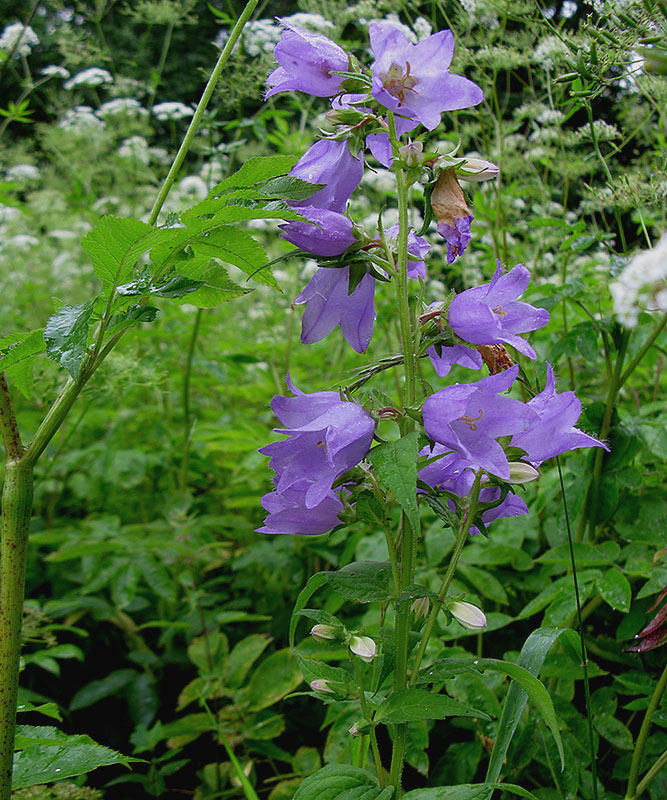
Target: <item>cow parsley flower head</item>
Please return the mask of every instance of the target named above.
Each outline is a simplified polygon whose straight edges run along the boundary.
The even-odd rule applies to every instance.
[[[490,283],[469,289],[457,295],[451,303],[448,314],[448,323],[454,333],[464,340],[473,344],[494,344],[505,343],[511,345],[520,352],[532,359],[537,358],[534,349],[518,334],[543,327],[549,320],[549,314],[546,310],[515,300],[526,289],[530,279],[530,274],[524,265],[519,264],[503,275],[501,266],[498,261],[497,269]]]
[[[288,91],[300,91],[320,97],[330,97],[336,94],[343,80],[341,76],[333,74],[334,71],[347,71],[349,67],[349,57],[341,47],[326,37],[301,28],[282,18],[284,29],[281,38],[275,48],[274,54],[279,65],[267,78],[268,90],[265,95],[265,99],[277,93]]]
[[[87,106],[75,106],[74,108],[67,111],[58,123],[58,127],[76,135],[84,136],[103,131],[106,126],[105,122],[97,117],[91,107]]]
[[[183,103],[177,101],[160,103],[153,106],[152,113],[159,121],[178,120],[188,118],[193,116],[194,110]]]
[[[412,44],[401,30],[390,22],[372,23],[369,28],[370,43],[375,60],[372,66],[373,81],[372,94],[380,104],[404,116],[418,120],[431,131],[439,125],[442,112],[470,107],[479,104],[483,99],[482,90],[471,81],[461,76],[451,74],[447,71],[452,59],[454,48],[454,39],[451,31],[441,31],[416,44]]]
[[[16,22],[5,27],[0,37],[0,50],[7,54],[14,50],[13,58],[18,58],[22,56],[26,57],[30,55],[32,48],[40,44],[39,38],[33,29],[28,25],[24,26],[21,22]]]
[[[118,155],[123,158],[131,160],[139,164],[148,165],[150,161],[150,155],[147,141],[143,136],[137,135],[124,139],[121,143],[118,149]]]
[[[17,181],[21,182],[28,181],[34,181],[38,180],[40,176],[40,172],[38,168],[29,164],[16,164],[9,168],[6,173],[6,179],[9,181]]]
[[[667,233],[665,233],[653,248],[641,252],[634,256],[610,287],[614,305],[614,312],[621,323],[629,327],[635,327],[641,310],[658,310],[667,314]]]
[[[68,70],[62,66],[56,65],[49,65],[44,67],[40,71],[42,75],[49,77],[58,77],[64,79],[69,78],[70,74]]]
[[[92,67],[78,73],[71,78],[63,85],[66,90],[70,90],[78,86],[85,86],[92,87],[104,85],[111,85],[114,81],[113,77],[110,72],[104,69],[96,67]]]
[[[118,97],[103,103],[97,111],[98,116],[102,118],[112,117],[118,115],[122,115],[131,117],[146,116],[148,112],[135,98],[127,97]]]

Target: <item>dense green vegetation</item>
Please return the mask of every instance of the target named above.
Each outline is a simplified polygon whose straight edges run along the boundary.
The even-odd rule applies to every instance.
[[[641,653],[627,650],[665,603],[666,557],[664,349],[667,207],[667,8],[660,0],[538,3],[527,0],[439,0],[432,2],[312,0],[260,4],[232,53],[163,207],[154,206],[221,47],[243,8],[240,3],[157,0],[65,4],[45,1],[0,4],[0,363],[23,442],[29,443],[68,379],[89,368],[91,375],[37,464],[27,561],[15,774],[16,798],[290,798],[339,797],[325,771],[323,785],[303,781],[326,765],[367,770],[368,778],[345,799],[383,800],[368,736],[349,735],[362,716],[354,693],[311,691],[312,680],[354,680],[354,659],[344,642],[318,643],[307,632],[330,615],[376,641],[386,661],[360,665],[367,688],[391,659],[393,612],[388,597],[346,579],[307,582],[356,562],[386,562],[386,535],[368,503],[331,534],[303,537],[258,534],[273,474],[258,449],[275,440],[271,398],[286,393],[286,374],[306,393],[349,387],[368,408],[401,407],[405,391],[402,374],[382,361],[403,352],[392,287],[377,286],[375,335],[365,355],[356,354],[337,331],[313,345],[299,343],[301,307],[291,305],[317,266],[276,234],[283,214],[271,212],[273,196],[232,178],[255,157],[279,156],[261,179],[284,175],[329,124],[326,99],[294,91],[262,100],[281,30],[273,15],[309,14],[293,21],[324,34],[369,65],[368,22],[390,17],[420,38],[449,27],[457,44],[451,71],[475,81],[485,94],[481,105],[449,113],[425,140],[424,151],[488,159],[501,168],[494,180],[465,185],[474,220],[469,249],[449,265],[444,241],[431,225],[425,280],[411,289],[416,309],[491,280],[497,263],[528,266],[532,283],[521,299],[550,312],[551,324],[527,335],[539,360],[516,357],[524,373],[518,400],[545,384],[544,360],[554,367],[559,391],[574,390],[584,406],[577,428],[606,443],[545,461],[538,481],[517,489],[530,513],[496,521],[466,544],[449,592],[484,609],[488,625],[475,631],[442,614],[425,652],[429,664],[448,657],[470,668],[444,670],[428,686],[486,715],[409,719],[403,787],[416,800],[488,797],[433,788],[485,782],[495,741],[508,746],[495,778],[529,791],[541,800],[667,798],[664,621]],[[224,241],[206,226],[215,210],[194,212],[201,235],[186,247],[248,247],[246,260],[224,254],[203,288],[182,250],[150,257],[163,279],[173,263],[191,285],[164,290],[142,250],[110,291],[95,251],[106,214],[179,230],[179,216],[227,178],[260,210],[228,225]],[[455,532],[423,501],[415,585],[437,593],[454,548]],[[381,208],[386,228],[398,218],[392,174],[370,158],[360,188],[351,198],[350,216],[374,236]],[[563,765],[538,686],[522,713],[511,668],[520,659],[548,690],[562,740]],[[416,366],[424,396],[444,386],[423,357]],[[418,181],[409,196],[415,229],[429,211]],[[392,753],[391,727],[377,727],[377,742],[386,771]],[[34,35],[13,46],[9,28],[27,22]],[[395,531],[405,510],[397,500],[387,513]],[[80,341],[71,332],[83,318],[96,320]],[[117,338],[117,345],[96,362],[97,346]],[[98,320],[109,323],[106,340],[95,341]],[[568,530],[574,543],[578,597],[574,585]],[[515,733],[502,713],[519,708]],[[455,381],[469,382],[470,372],[455,366]],[[116,285],[136,283],[119,301]],[[589,662],[583,670],[579,621]],[[633,262],[641,250],[659,254]]]

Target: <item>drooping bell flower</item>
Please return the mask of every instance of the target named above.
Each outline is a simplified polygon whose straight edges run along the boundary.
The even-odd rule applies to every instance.
[[[375,280],[368,271],[350,294],[349,292],[349,267],[342,268],[319,268],[303,290],[294,301],[294,305],[307,304],[302,319],[301,341],[307,345],[321,340],[339,326],[345,339],[356,352],[361,353],[366,350],[372,338],[375,316],[374,300]]]
[[[340,46],[326,37],[301,28],[284,20],[280,19],[281,24],[285,27],[280,40],[273,51],[279,65],[267,78],[268,90],[265,95],[265,100],[277,93],[288,91],[299,91],[319,97],[330,97],[336,94],[343,80],[342,76],[331,74],[335,71],[347,71],[349,67],[349,57]]]
[[[581,414],[581,403],[572,390],[560,394],[556,393],[553,369],[547,361],[547,378],[544,390],[529,401],[526,405],[536,412],[538,417],[537,422],[526,431],[514,435],[510,444],[526,451],[528,460],[535,466],[568,450],[594,446],[610,450],[607,446],[593,437],[574,427]]]
[[[263,526],[256,531],[268,534],[312,535],[327,533],[340,523],[339,514],[344,507],[336,492],[328,491],[316,505],[308,507],[305,503],[305,497],[309,484],[305,481],[300,481],[281,492],[275,491],[263,496],[261,500],[263,507],[268,513]]]
[[[436,219],[438,232],[445,239],[447,246],[447,263],[451,264],[456,258],[464,252],[471,238],[470,226],[474,218],[466,202],[465,197],[458,182],[454,168],[449,168],[441,171],[431,196],[431,206]]]
[[[431,439],[456,451],[460,456],[473,464],[476,469],[481,469],[506,480],[510,477],[508,461],[502,446],[496,441],[500,437],[522,433],[534,426],[538,419],[536,411],[520,401],[499,395],[510,388],[518,373],[518,365],[504,372],[490,376],[471,384],[456,384],[444,388],[427,398],[423,407],[424,430]]]
[[[349,198],[359,184],[363,175],[363,160],[361,150],[356,158],[350,152],[347,141],[338,141],[327,139],[321,139],[313,144],[297,162],[290,172],[291,175],[314,184],[326,184],[324,188],[312,195],[302,202],[292,202],[293,206],[307,205],[340,213],[344,212]]]
[[[290,221],[279,226],[283,232],[280,236],[303,250],[316,255],[327,257],[341,255],[356,241],[351,220],[342,214],[325,209],[312,206],[299,207],[298,212],[312,222]]]
[[[457,295],[451,303],[448,314],[448,323],[455,334],[464,340],[473,344],[492,344],[507,343],[523,354],[532,359],[536,358],[535,350],[518,334],[542,328],[549,320],[549,314],[546,310],[515,300],[525,291],[531,276],[524,265],[519,264],[503,275],[500,261],[490,283],[469,289]]]
[[[429,357],[434,368],[439,377],[446,377],[449,373],[453,365],[457,364],[472,369],[481,369],[483,363],[481,354],[477,350],[473,350],[463,345],[456,345],[452,346],[441,346],[439,354],[435,346],[428,347],[426,353]]]
[[[450,30],[437,32],[414,46],[399,28],[388,22],[370,24],[369,33],[371,47],[375,60],[372,66],[372,94],[380,104],[403,116],[419,120],[430,131],[439,125],[442,112],[470,107],[479,104],[483,99],[483,92],[475,83],[461,76],[451,74],[447,71],[454,53],[454,38]]]
[[[276,396],[270,406],[285,427],[274,429],[278,433],[287,434],[287,439],[264,446],[259,452],[270,457],[270,465],[276,472],[274,483],[277,493],[294,500],[288,491],[295,485],[303,495],[302,502],[309,509],[319,505],[329,494],[333,482],[342,474],[360,462],[369,450],[372,440],[375,424],[371,416],[359,404],[341,400],[339,392],[329,391],[306,394],[289,382],[294,397]]]

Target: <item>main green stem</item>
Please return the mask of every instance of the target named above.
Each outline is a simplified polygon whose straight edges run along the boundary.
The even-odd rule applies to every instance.
[[[416,359],[414,350],[413,333],[408,290],[407,266],[408,252],[408,189],[405,172],[400,170],[396,174],[399,220],[399,230],[394,278],[396,287],[401,341],[404,359],[405,383],[405,405],[412,408],[416,401]],[[409,604],[404,603],[399,611],[397,605],[395,617],[396,651],[396,663],[394,681],[394,689],[398,691],[407,687],[408,675]],[[414,554],[416,542],[420,532],[412,529],[407,517],[403,514],[403,532],[401,550],[400,586],[402,591],[414,582]],[[407,723],[395,725],[389,783],[396,787],[396,798],[401,795],[401,778],[405,757],[407,734]],[[412,418],[406,417],[402,426],[402,435],[408,433],[413,426]],[[389,113],[390,137],[397,142],[394,119]]]
[[[666,665],[652,696],[639,732],[633,755],[625,800],[635,800],[639,795],[637,789],[637,785],[642,758],[651,725],[652,718],[653,714],[659,705],[667,687],[667,665]]]

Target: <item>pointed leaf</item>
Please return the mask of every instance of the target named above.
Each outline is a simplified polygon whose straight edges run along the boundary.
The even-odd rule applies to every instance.
[[[625,613],[629,612],[631,599],[631,587],[628,580],[618,567],[611,567],[598,581],[598,588],[603,599],[614,609]]]
[[[209,193],[209,197],[217,197],[234,188],[250,187],[262,181],[282,175],[286,175],[292,168],[299,157],[286,155],[275,155],[266,157],[254,157],[247,160],[237,172],[217,184]]]
[[[463,716],[479,718],[489,720],[490,718],[485,712],[468,706],[444,695],[431,692],[421,689],[403,689],[389,696],[379,708],[375,717],[375,722],[395,723],[413,722],[432,719],[444,719],[451,716]]]
[[[405,513],[414,532],[418,533],[420,528],[419,515],[416,494],[417,472],[416,464],[418,452],[418,432],[413,432],[396,441],[382,444],[370,450],[366,457],[374,466],[376,476],[383,487],[390,490],[394,495]]]
[[[0,371],[5,371],[11,367],[25,360],[44,352],[45,348],[45,344],[42,329],[37,329],[27,334],[19,333],[0,338]]]
[[[68,371],[73,379],[77,379],[83,361],[86,355],[88,333],[95,300],[93,299],[84,304],[73,306],[63,306],[48,320],[44,330],[44,336],[47,354],[50,359],[55,361]]]
[[[326,582],[325,573],[317,573],[310,577],[305,586],[298,595],[292,614],[290,621],[289,638],[290,647],[294,646],[295,631],[299,620],[298,612],[304,608],[316,590]]]
[[[289,649],[284,649],[275,652],[259,664],[252,674],[248,684],[247,690],[242,698],[251,710],[256,711],[266,708],[275,703],[302,683],[302,676],[298,664],[296,656],[291,653]]]
[[[337,571],[321,573],[332,589],[335,592],[345,599],[363,603],[388,600],[394,598],[394,591],[393,574],[389,562],[360,561],[349,564]]]
[[[540,800],[537,796],[522,787],[513,784],[504,783],[500,784],[462,784],[454,786],[445,786],[414,790],[403,795],[401,800],[489,800],[494,788],[500,789],[514,795],[532,800]]]
[[[356,767],[340,764],[331,764],[306,777],[296,790],[293,800],[390,800],[394,793],[393,787],[381,788],[373,775]]]

